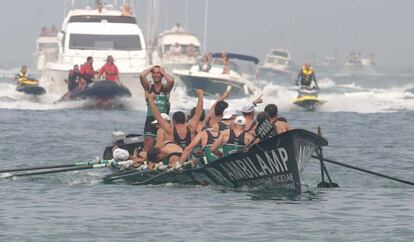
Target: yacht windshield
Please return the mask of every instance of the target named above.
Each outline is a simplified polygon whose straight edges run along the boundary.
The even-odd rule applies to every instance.
[[[142,50],[141,42],[139,35],[102,35],[80,34],[70,34],[69,49],[77,49],[100,50],[129,50],[127,51],[136,50]]]

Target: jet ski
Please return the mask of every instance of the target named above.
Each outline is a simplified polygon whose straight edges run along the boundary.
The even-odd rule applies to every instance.
[[[298,96],[297,98],[293,100],[293,103],[309,111],[314,111],[326,101],[319,99],[318,95],[319,93],[319,89],[314,88],[302,87],[298,90]]]
[[[26,94],[33,95],[42,95],[46,93],[46,91],[43,87],[39,86],[39,81],[35,79],[24,77],[22,77],[18,79],[19,86],[16,89],[17,91],[22,92]]]

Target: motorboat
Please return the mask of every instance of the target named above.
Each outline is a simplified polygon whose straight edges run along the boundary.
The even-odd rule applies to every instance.
[[[194,95],[194,90],[202,88],[207,95],[217,96],[229,89],[231,89],[232,97],[248,96],[256,93],[259,89],[251,81],[246,78],[236,61],[248,62],[256,64],[260,61],[255,57],[231,53],[226,54],[229,60],[228,69],[229,69],[228,73],[224,73],[225,65],[222,57],[222,53],[212,53],[212,59],[207,69],[203,68],[203,64],[193,65],[190,69],[184,70],[179,70],[177,69],[173,70],[173,74],[179,77],[182,81],[186,88],[188,95]]]
[[[319,91],[319,90],[315,88],[301,87],[298,91],[298,95],[296,99],[293,100],[293,103],[309,111],[314,111],[324,103],[326,102],[318,97]]]
[[[64,80],[67,79],[69,70],[71,70],[75,64],[81,64],[85,63],[88,56],[94,57],[94,69],[99,70],[105,63],[107,56],[112,55],[118,68],[120,81],[131,91],[133,96],[143,95],[143,91],[137,80],[140,72],[148,66],[148,57],[143,34],[137,23],[136,17],[130,12],[127,14],[123,11],[113,9],[113,5],[101,5],[96,9],[87,8],[85,9],[75,9],[68,11],[63,23],[60,31],[57,36],[59,43],[59,50],[57,62],[48,62],[43,71],[41,79],[48,91],[63,95],[67,90],[67,86]]]
[[[163,66],[166,70],[181,69],[187,69],[196,64],[198,58],[200,54],[200,48],[201,44],[197,36],[184,30],[179,24],[173,28],[160,34],[158,38],[156,50],[152,54],[152,63],[157,64]]]
[[[59,45],[59,41],[57,37],[57,30],[55,26],[52,26],[50,29],[44,26],[41,31],[40,35],[36,41],[36,52],[34,53],[35,57],[35,67],[37,72],[41,73],[44,69],[48,62],[53,62],[57,61],[58,57]]]
[[[348,58],[342,70],[337,76],[354,77],[362,77],[377,76],[381,75],[375,68],[376,63],[374,54],[372,54],[367,58],[368,57],[363,57],[361,53],[360,52],[352,51],[348,56]]]
[[[257,80],[269,80],[273,81],[277,84],[286,85],[291,85],[293,82],[293,78],[295,74],[290,51],[283,49],[271,49],[265,57],[262,65],[258,66],[256,76]]]

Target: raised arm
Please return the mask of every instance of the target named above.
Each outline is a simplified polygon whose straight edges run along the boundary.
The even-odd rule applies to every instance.
[[[225,91],[219,99],[212,105],[207,113],[204,123],[207,125],[209,121],[209,120],[213,114],[214,112],[215,105],[220,101],[223,101],[230,96],[231,92],[231,88],[229,88],[229,89]]]
[[[148,95],[148,102],[151,110],[155,119],[157,120],[160,127],[164,129],[169,135],[173,135],[173,131],[171,125],[162,118],[161,114],[158,109],[156,105],[154,99],[155,99],[155,95],[156,94],[152,93]]]
[[[195,147],[201,143],[201,139],[202,135],[201,133],[198,133],[191,142],[184,150],[182,154],[179,162],[182,163],[186,162],[192,151]]]
[[[198,97],[198,101],[196,107],[195,113],[190,122],[190,129],[194,132],[198,131],[197,130],[197,127],[200,121],[200,118],[202,114],[203,108],[203,97],[204,93],[203,90],[199,89],[197,89],[196,92],[196,96]]]
[[[149,90],[149,83],[146,77],[147,77],[148,74],[153,70],[154,66],[150,66],[152,67],[148,68],[141,72],[139,78],[140,76],[140,82],[142,86],[144,89],[145,90]]]
[[[161,73],[166,80],[167,82],[166,86],[167,88],[167,92],[171,92],[175,84],[175,81],[173,77],[167,73],[165,71],[161,66],[160,69]]]

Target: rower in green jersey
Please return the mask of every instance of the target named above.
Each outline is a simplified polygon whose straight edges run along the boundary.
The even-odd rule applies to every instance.
[[[211,152],[212,152],[219,157],[227,156],[236,152],[244,148],[250,144],[254,140],[253,136],[248,133],[244,130],[246,125],[246,119],[242,116],[238,116],[234,121],[233,125],[231,125],[230,129],[223,131],[217,139],[211,146]],[[218,148],[223,145],[223,152],[219,151]]]
[[[180,163],[186,162],[192,154],[196,157],[196,161],[198,166],[202,166],[217,159],[217,156],[213,154],[210,150],[211,146],[218,137],[219,133],[212,128],[208,128],[197,134],[188,146],[184,150],[182,155],[180,159]],[[198,153],[202,150],[203,154]]]
[[[173,77],[165,72],[161,66],[155,65],[141,72],[140,77],[140,82],[145,92],[145,98],[147,102],[147,115],[144,128],[144,150],[147,151],[153,147],[157,131],[155,126],[151,124],[155,119],[153,114],[148,106],[148,94],[155,93],[154,101],[159,111],[163,113],[169,114],[170,104],[169,100],[170,92],[172,91],[175,82]],[[148,80],[147,77],[151,72],[152,82],[151,84]],[[161,83],[164,77],[166,81],[166,84]]]

